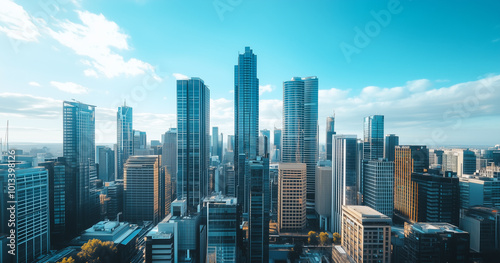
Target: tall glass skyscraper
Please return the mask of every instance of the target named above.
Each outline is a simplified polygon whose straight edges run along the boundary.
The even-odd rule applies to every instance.
[[[357,140],[356,135],[335,135],[333,140],[332,163],[332,202],[331,231],[334,232],[340,233],[342,220],[342,205],[357,205],[357,195],[358,191],[357,186],[358,177],[357,144]]]
[[[97,173],[95,165],[95,106],[85,104],[73,101],[63,101],[63,154],[66,161],[67,169],[66,195],[67,205],[67,220],[68,228],[76,234],[93,225],[99,218],[99,196],[96,187]]]
[[[334,116],[332,117],[327,117],[326,140],[326,160],[332,160],[332,145],[333,135],[335,135],[336,134],[334,129],[335,125],[335,118]]]
[[[384,153],[384,115],[373,115],[371,116],[365,117],[364,122],[364,158],[362,159],[369,160],[375,160],[383,157]]]
[[[283,107],[283,115],[282,162],[289,163],[306,163],[307,167],[307,202],[314,205],[315,170],[318,159],[318,77],[307,77],[305,78],[295,77],[290,81],[285,81],[283,85],[283,94],[284,98]]]
[[[171,180],[171,184],[172,190],[171,188],[172,199],[177,198],[177,193],[176,189],[177,185],[177,168],[178,170],[177,163],[178,159],[177,142],[177,128],[170,128],[164,135],[162,152],[162,156],[161,165],[166,168],[166,172],[170,175]]]
[[[248,212],[249,203],[248,202],[248,194],[249,188],[246,184],[248,175],[238,168],[239,163],[240,154],[244,154],[246,159],[254,160],[258,154],[259,132],[259,80],[257,77],[257,57],[250,47],[245,47],[245,53],[239,54],[238,61],[238,65],[235,65],[235,86],[234,93],[235,97],[234,101],[235,123],[235,139],[234,158],[235,170],[238,180],[238,202],[243,205],[243,212]]]
[[[390,161],[394,162],[395,160],[395,146],[398,146],[399,144],[399,137],[394,134],[389,134],[385,136],[384,154],[384,158]]]
[[[177,199],[186,199],[188,208],[192,209],[197,207],[203,201],[203,197],[207,196],[208,186],[208,177],[210,149],[210,91],[201,78],[191,78],[187,80],[177,80],[177,128],[178,144]]]
[[[133,130],[133,111],[131,107],[125,105],[118,108],[117,115],[117,150],[116,157],[117,155],[116,179],[123,179],[123,166],[129,156],[133,155],[133,141],[134,137]]]

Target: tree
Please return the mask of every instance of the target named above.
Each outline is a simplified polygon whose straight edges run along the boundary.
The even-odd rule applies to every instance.
[[[323,246],[328,245],[328,244],[330,240],[329,241],[329,236],[327,232],[322,232],[319,234],[320,244]]]
[[[341,239],[341,237],[339,233],[335,232],[334,234],[333,232],[333,242],[336,244],[340,243]]]
[[[318,233],[317,233],[314,231],[309,231],[308,234],[308,241],[309,245],[318,245],[319,243],[319,238]]]
[[[109,241],[103,242],[97,239],[90,240],[81,247],[81,251],[77,254],[75,258],[71,257],[63,259],[60,263],[107,263],[118,262],[118,256],[117,249],[113,242]]]
[[[288,258],[292,263],[296,261],[300,258],[300,256],[303,252],[303,247],[302,243],[296,243],[292,249],[288,254]]]

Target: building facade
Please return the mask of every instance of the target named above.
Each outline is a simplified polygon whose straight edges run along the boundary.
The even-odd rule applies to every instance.
[[[269,172],[269,160],[266,158],[258,158],[254,161],[248,161],[248,166],[250,179],[249,204],[250,204],[248,218],[249,231],[248,238],[248,249],[247,254],[248,258],[248,262],[269,262],[269,237],[270,205]]]
[[[384,158],[388,160],[389,161],[394,162],[395,160],[395,146],[398,146],[399,144],[399,138],[397,135],[393,134],[389,134],[385,136],[384,153]]]
[[[373,115],[364,118],[364,143],[363,147],[364,151],[363,159],[368,160],[376,160],[383,157],[384,151],[384,115]]]
[[[336,134],[335,129],[335,117],[333,116],[329,116],[331,117],[327,117],[326,124],[326,160],[332,160],[332,147],[333,135],[335,135]]]
[[[394,162],[387,161],[382,159],[377,160],[371,160],[363,162],[363,201],[364,205],[370,207],[392,219],[394,208]]]
[[[303,163],[280,163],[278,168],[279,172],[278,179],[278,204],[277,208],[278,214],[278,232],[295,231],[300,231],[304,229],[306,225],[306,184],[307,166]]]
[[[133,109],[125,105],[121,107],[118,107],[117,116],[117,141],[116,164],[116,179],[123,179],[123,166],[129,156],[133,155],[134,145],[133,122]]]

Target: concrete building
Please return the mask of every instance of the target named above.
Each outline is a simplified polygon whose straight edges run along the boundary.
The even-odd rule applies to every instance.
[[[342,231],[341,238],[342,246],[350,257],[356,262],[391,262],[391,219],[385,215],[367,206],[343,206],[342,221]]]
[[[307,166],[303,163],[279,163],[279,168],[278,202],[278,232],[295,231],[299,231],[304,229],[306,225],[306,193],[307,189],[306,186]]]
[[[315,210],[318,215],[319,219],[319,225],[320,229],[325,230],[330,229],[331,210],[332,196],[332,172],[331,161],[329,164],[316,167],[315,193]]]
[[[442,171],[451,171],[456,172],[458,177],[462,177],[464,175],[472,175],[476,170],[476,156],[474,152],[467,149],[466,150],[462,149],[455,149],[449,150],[443,152],[442,159]]]

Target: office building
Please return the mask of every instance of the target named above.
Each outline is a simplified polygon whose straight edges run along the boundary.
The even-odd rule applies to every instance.
[[[492,178],[486,177],[480,176],[482,177],[466,178],[460,178],[460,202],[461,208],[466,209],[473,206],[496,207],[500,207],[500,180],[497,178]]]
[[[219,132],[218,127],[212,127],[211,146],[211,156],[218,156],[221,161],[222,159],[222,157],[219,150]]]
[[[207,209],[207,245],[206,262],[237,262],[237,255],[236,251],[237,247],[237,238],[236,231],[238,227],[237,206],[237,200],[233,197],[226,197],[218,195],[213,195],[204,199],[204,205]]]
[[[234,123],[235,134],[234,149],[234,167],[237,178],[238,189],[237,194],[238,200],[245,213],[249,211],[249,187],[247,184],[250,180],[247,173],[243,169],[239,169],[241,156],[242,153],[244,155],[243,159],[253,160],[257,157],[259,150],[259,80],[257,77],[257,57],[249,47],[245,47],[245,52],[238,55],[238,65],[235,65],[234,114],[235,114]]]
[[[124,201],[123,206],[124,210],[123,214],[126,221],[133,223],[141,224],[144,221],[149,221],[154,223],[158,223],[160,216],[160,161],[158,156],[152,155],[150,156],[130,156],[124,166]]]
[[[394,162],[384,160],[383,158],[378,160],[370,160],[363,162],[363,204],[374,209],[390,218],[393,216],[394,204]]]
[[[391,162],[394,162],[395,160],[395,146],[398,146],[399,144],[399,137],[394,134],[389,134],[385,136],[384,153],[384,158]]]
[[[49,176],[47,170],[42,167],[14,169],[15,181],[14,185],[8,180],[11,179],[8,164],[0,165],[0,184],[2,192],[2,196],[0,205],[2,218],[2,223],[0,230],[10,236],[13,230],[14,239],[8,238],[9,244],[14,240],[15,249],[4,244],[3,250],[14,250],[15,256],[9,254],[10,262],[33,262],[38,257],[49,252],[50,248],[50,220],[49,197]],[[15,187],[14,198],[9,198],[12,193],[12,186]],[[14,205],[10,201],[12,200],[17,201]],[[11,222],[6,219],[10,220],[14,217],[15,221]],[[13,205],[15,209],[11,209]]]
[[[201,78],[191,78],[186,80],[177,80],[177,120],[178,158],[177,181],[177,199],[187,199],[187,205],[189,209],[193,209],[200,205],[203,199],[208,193],[208,174],[210,150],[210,91]]]
[[[249,194],[249,216],[248,223],[249,227],[248,242],[248,249],[247,254],[248,258],[248,262],[269,262],[269,223],[270,219],[269,214],[270,209],[269,182],[269,162],[267,158],[262,158],[258,157],[256,161],[247,161],[247,165],[249,170],[250,181]]]
[[[395,146],[395,161],[394,196],[394,213],[398,220],[418,222],[418,192],[417,183],[412,178],[413,173],[422,173],[427,172],[429,164],[428,151],[427,146]]]
[[[97,173],[95,165],[95,106],[85,104],[73,101],[63,101],[63,155],[67,164],[66,173],[67,173],[66,190],[67,228],[73,236],[91,226],[99,220],[99,196],[96,187]]]
[[[123,212],[123,192],[124,184],[123,180],[118,180],[113,182],[106,182],[105,185],[107,189],[107,196],[108,200],[106,208],[106,215],[108,219],[117,221],[118,214]]]
[[[275,127],[274,130],[274,135],[273,140],[275,149],[280,150],[281,150],[281,146],[282,130]]]
[[[405,223],[404,230],[405,235],[404,246],[406,257],[405,262],[468,262],[469,254],[469,234],[455,226],[448,223],[417,223],[411,224]]]
[[[437,169],[441,170],[442,169],[443,159],[443,155],[444,151],[442,150],[430,149],[429,152],[429,162],[430,168],[435,169]]]
[[[333,135],[335,135],[336,134],[335,129],[335,116],[329,116],[331,117],[327,117],[326,124],[326,160],[332,161],[332,147]]]
[[[142,155],[142,153],[147,147],[147,137],[146,132],[137,130],[133,130],[133,143],[134,155]]]
[[[372,160],[376,159],[383,158],[384,146],[384,115],[373,115],[364,118],[364,153],[363,158],[366,160]]]
[[[442,159],[442,171],[452,171],[456,173],[458,177],[462,177],[464,175],[473,175],[476,171],[476,157],[474,152],[469,150],[457,149],[449,150],[443,152]]]
[[[343,206],[342,219],[342,229],[341,238],[342,246],[347,254],[356,262],[391,262],[391,219],[385,215],[367,206]]]
[[[163,138],[162,159],[162,166],[166,168],[171,178],[171,183],[172,189],[171,191],[173,199],[177,198],[177,193],[176,189],[177,185],[177,171],[178,167],[177,163],[178,159],[177,152],[177,128],[171,128],[164,134]]]
[[[67,228],[66,219],[66,165],[64,157],[59,157],[55,159],[50,159],[45,162],[38,164],[46,169],[48,173],[49,197],[50,221],[50,231],[51,249],[57,249],[62,247],[67,238],[66,233]]]
[[[326,164],[321,164],[321,160],[316,168],[315,193],[315,210],[318,215],[319,219],[319,226],[321,230],[329,230],[330,228],[332,196],[332,172],[331,161],[326,161]]]
[[[470,234],[470,249],[478,253],[487,254],[496,251],[500,249],[500,211],[498,207],[491,208],[479,206],[475,206],[465,210],[461,213],[460,222],[460,229],[462,229]]]
[[[279,168],[278,204],[278,232],[295,231],[300,231],[304,229],[306,225],[306,178],[307,166],[303,163],[279,163]]]
[[[307,201],[310,208],[314,207],[314,193],[316,164],[318,160],[318,77],[305,77],[307,78],[294,77],[289,81],[285,81],[283,85],[283,118],[282,157],[282,162],[287,163],[305,163],[307,166]]]
[[[445,222],[455,225],[459,224],[460,195],[459,186],[459,180],[453,172],[447,172],[444,174],[412,173],[412,181],[416,183],[416,192],[414,195],[417,202],[416,213],[416,222]]]
[[[123,179],[123,166],[129,156],[133,155],[134,145],[133,120],[133,109],[125,105],[121,107],[118,107],[117,116],[117,133],[116,172],[116,179]]]
[[[259,140],[259,156],[263,156],[267,155],[271,153],[270,142],[271,138],[270,135],[270,131],[266,129],[260,131]]]
[[[115,154],[113,150],[111,148],[107,147],[100,147],[98,146],[97,150],[99,154],[98,155],[98,179],[102,180],[103,182],[107,182],[114,181],[115,179]]]
[[[357,186],[358,178],[358,148],[356,135],[334,135],[334,139],[332,143],[332,187],[331,232],[341,233],[342,215],[342,205],[358,205],[358,200],[357,196],[358,192]]]

